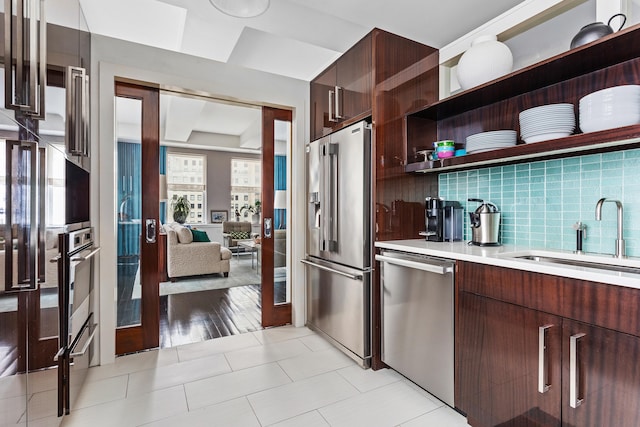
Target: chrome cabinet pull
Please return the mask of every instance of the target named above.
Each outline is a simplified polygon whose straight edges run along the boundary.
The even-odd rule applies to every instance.
[[[570,336],[570,368],[569,377],[570,385],[569,383],[570,391],[570,401],[569,403],[571,408],[578,408],[583,403],[584,399],[579,397],[579,390],[580,388],[578,366],[579,361],[578,358],[578,343],[581,338],[585,337],[584,332]]]
[[[331,122],[336,122],[339,121],[335,118],[333,106],[334,102],[334,91],[329,91],[328,94],[328,105],[329,109],[328,114],[328,120]]]
[[[335,112],[334,116],[336,120],[334,121],[339,121],[336,119],[342,119],[344,118],[340,107],[341,105],[341,101],[340,92],[343,88],[339,86],[335,86],[335,95],[334,99],[335,103]]]
[[[21,111],[35,119],[45,119],[45,114],[44,96],[45,97],[47,61],[46,52],[46,25],[44,0],[17,0],[14,8],[14,0],[4,0],[5,34],[5,67],[5,107]],[[15,65],[10,65],[15,57]],[[28,75],[24,74],[28,67]],[[14,11],[16,19],[14,23]]]
[[[67,67],[66,84],[66,123],[65,136],[67,152],[72,155],[89,156],[88,145],[89,147],[88,139],[89,135],[88,126],[88,77],[85,68],[69,66]]]
[[[546,354],[546,333],[550,328],[554,326],[553,324],[547,324],[539,327],[539,352],[538,357],[539,361],[538,372],[538,392],[543,394],[549,390],[551,386],[548,382],[548,376]]]

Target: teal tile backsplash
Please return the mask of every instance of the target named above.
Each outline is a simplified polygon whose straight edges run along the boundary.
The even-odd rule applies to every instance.
[[[624,207],[624,235],[628,256],[640,256],[640,148],[624,151],[486,168],[466,171],[439,174],[439,196],[448,200],[458,200],[465,208],[464,240],[470,240],[469,218],[466,213],[475,210],[479,203],[467,202],[467,198],[481,198],[492,202],[498,206],[501,212],[501,242],[538,248],[576,250],[576,233],[571,226],[580,220],[588,227],[583,247],[586,252],[613,253],[615,246],[617,219],[615,203],[604,203],[602,221],[595,221],[595,207],[598,200],[602,197],[620,200]]]

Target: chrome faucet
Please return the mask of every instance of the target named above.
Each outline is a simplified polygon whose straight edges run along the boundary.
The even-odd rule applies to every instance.
[[[606,202],[611,202],[616,204],[617,210],[617,234],[615,252],[615,258],[622,258],[626,257],[625,252],[625,243],[623,237],[623,206],[621,202],[617,200],[613,200],[604,198],[602,198],[597,202],[596,207],[595,218],[597,221],[601,221],[602,213],[602,205]]]

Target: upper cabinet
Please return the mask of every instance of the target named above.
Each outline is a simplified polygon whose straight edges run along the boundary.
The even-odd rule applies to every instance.
[[[373,85],[372,76],[372,34],[371,32],[350,49],[312,81],[310,85],[311,95],[311,116],[312,120],[311,133],[311,140],[317,139],[342,127],[346,124],[351,123],[353,118],[369,115],[371,110]]]

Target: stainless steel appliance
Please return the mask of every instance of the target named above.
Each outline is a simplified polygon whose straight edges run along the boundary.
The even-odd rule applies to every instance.
[[[78,393],[82,386],[85,376],[93,355],[93,340],[98,326],[94,324],[93,305],[93,258],[99,252],[100,248],[94,246],[93,228],[82,228],[60,235],[62,283],[61,291],[60,330],[60,348],[56,357],[58,364],[58,416],[68,414],[73,407]]]
[[[425,203],[425,223],[426,231],[419,234],[425,236],[427,241],[461,241],[463,238],[463,208],[458,201],[448,201],[438,198],[427,197]]]
[[[307,219],[306,260],[307,312],[307,325],[324,336],[364,367],[370,366],[371,350],[371,285],[372,264],[371,157],[371,130],[367,122],[359,122],[307,145]]]
[[[479,199],[471,198],[467,201],[482,203],[474,212],[470,213],[470,222],[472,233],[472,238],[471,243],[480,246],[499,246],[499,235],[500,213],[496,205],[490,202]]]
[[[396,251],[384,250],[375,258],[381,264],[382,344],[382,361],[452,407],[454,403],[454,261]]]

